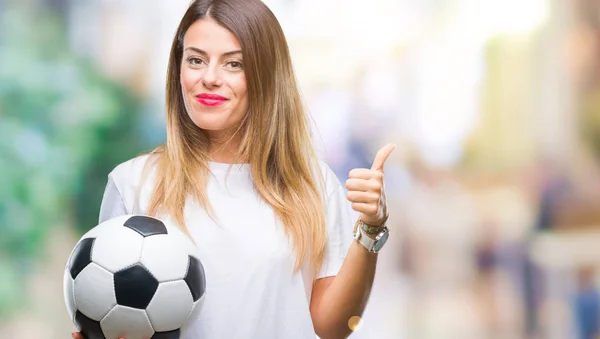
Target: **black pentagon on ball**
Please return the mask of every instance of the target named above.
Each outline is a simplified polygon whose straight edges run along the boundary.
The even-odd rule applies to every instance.
[[[178,328],[177,330],[164,332],[157,332],[150,338],[153,339],[179,339],[180,337],[180,331]]]
[[[76,246],[70,258],[69,263],[70,273],[72,278],[75,279],[78,275],[87,265],[91,263],[91,254],[95,238],[87,238],[80,241]]]
[[[91,319],[87,317],[78,310],[75,316],[74,322],[76,326],[86,339],[107,339],[104,335],[99,322]]]
[[[123,225],[137,232],[144,237],[155,235],[164,234],[168,234],[167,229],[163,222],[157,219],[151,217],[145,216],[131,216]]]
[[[159,283],[155,277],[151,275],[145,267],[138,263],[138,264],[120,271],[114,274],[114,282],[116,298],[118,305],[141,309],[145,309],[152,299],[158,287]]]
[[[206,287],[206,283],[205,272],[203,266],[199,260],[193,256],[189,256],[188,270],[184,279],[188,286],[192,294],[194,302],[198,301],[204,294]]]

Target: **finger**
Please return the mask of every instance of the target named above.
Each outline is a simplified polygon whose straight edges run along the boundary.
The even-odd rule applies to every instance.
[[[373,203],[365,203],[355,202],[353,203],[352,204],[352,209],[360,213],[367,215],[373,215],[377,214],[378,210],[378,205]]]
[[[379,171],[375,171],[371,169],[359,168],[358,168],[351,170],[349,173],[349,178],[364,179],[368,180],[373,179],[382,179],[383,177],[383,173]]]
[[[396,147],[396,145],[394,144],[387,144],[378,151],[376,155],[371,170],[383,171],[385,161],[386,161],[389,156]]]
[[[366,192],[371,191],[379,193],[381,190],[381,182],[377,181],[361,179],[347,179],[346,182],[346,187],[348,191],[359,191]]]
[[[369,203],[376,203],[380,200],[380,195],[373,192],[348,191],[347,195],[347,199],[352,202]]]

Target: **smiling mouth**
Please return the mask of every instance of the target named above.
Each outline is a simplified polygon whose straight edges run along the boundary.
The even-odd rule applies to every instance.
[[[208,94],[204,93],[206,94],[201,94],[196,96],[197,101],[201,104],[205,106],[213,107],[214,106],[218,106],[224,104],[228,99],[224,97],[218,95],[212,94]]]
[[[197,101],[201,104],[207,106],[213,107],[214,106],[218,106],[223,104],[228,100],[216,99],[204,99],[198,98]]]

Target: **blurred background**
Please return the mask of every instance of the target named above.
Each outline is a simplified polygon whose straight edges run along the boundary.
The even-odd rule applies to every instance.
[[[539,339],[600,339],[600,37],[600,0],[335,0],[267,0],[286,32],[306,106],[314,118],[321,153],[343,181],[351,168],[369,166],[377,149],[389,141],[399,145],[385,166],[389,194],[391,239],[381,254],[374,291],[360,327],[352,338],[407,339]],[[70,251],[83,232],[95,226],[107,174],[117,164],[153,148],[164,140],[164,82],[171,38],[189,2],[185,0],[0,0],[0,338],[68,338],[73,329],[62,298],[62,272]]]

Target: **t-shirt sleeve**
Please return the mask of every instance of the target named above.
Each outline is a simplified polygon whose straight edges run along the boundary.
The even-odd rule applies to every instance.
[[[111,175],[109,175],[107,184],[104,192],[99,214],[99,223],[101,223],[112,218],[128,214],[125,202],[114,180]]]
[[[333,190],[328,196],[326,203],[327,242],[325,255],[322,267],[316,278],[318,279],[337,275],[342,265],[352,241],[353,220],[354,216],[351,207],[350,202],[347,200],[345,188],[339,181],[331,171],[329,175],[329,180],[335,182]]]

